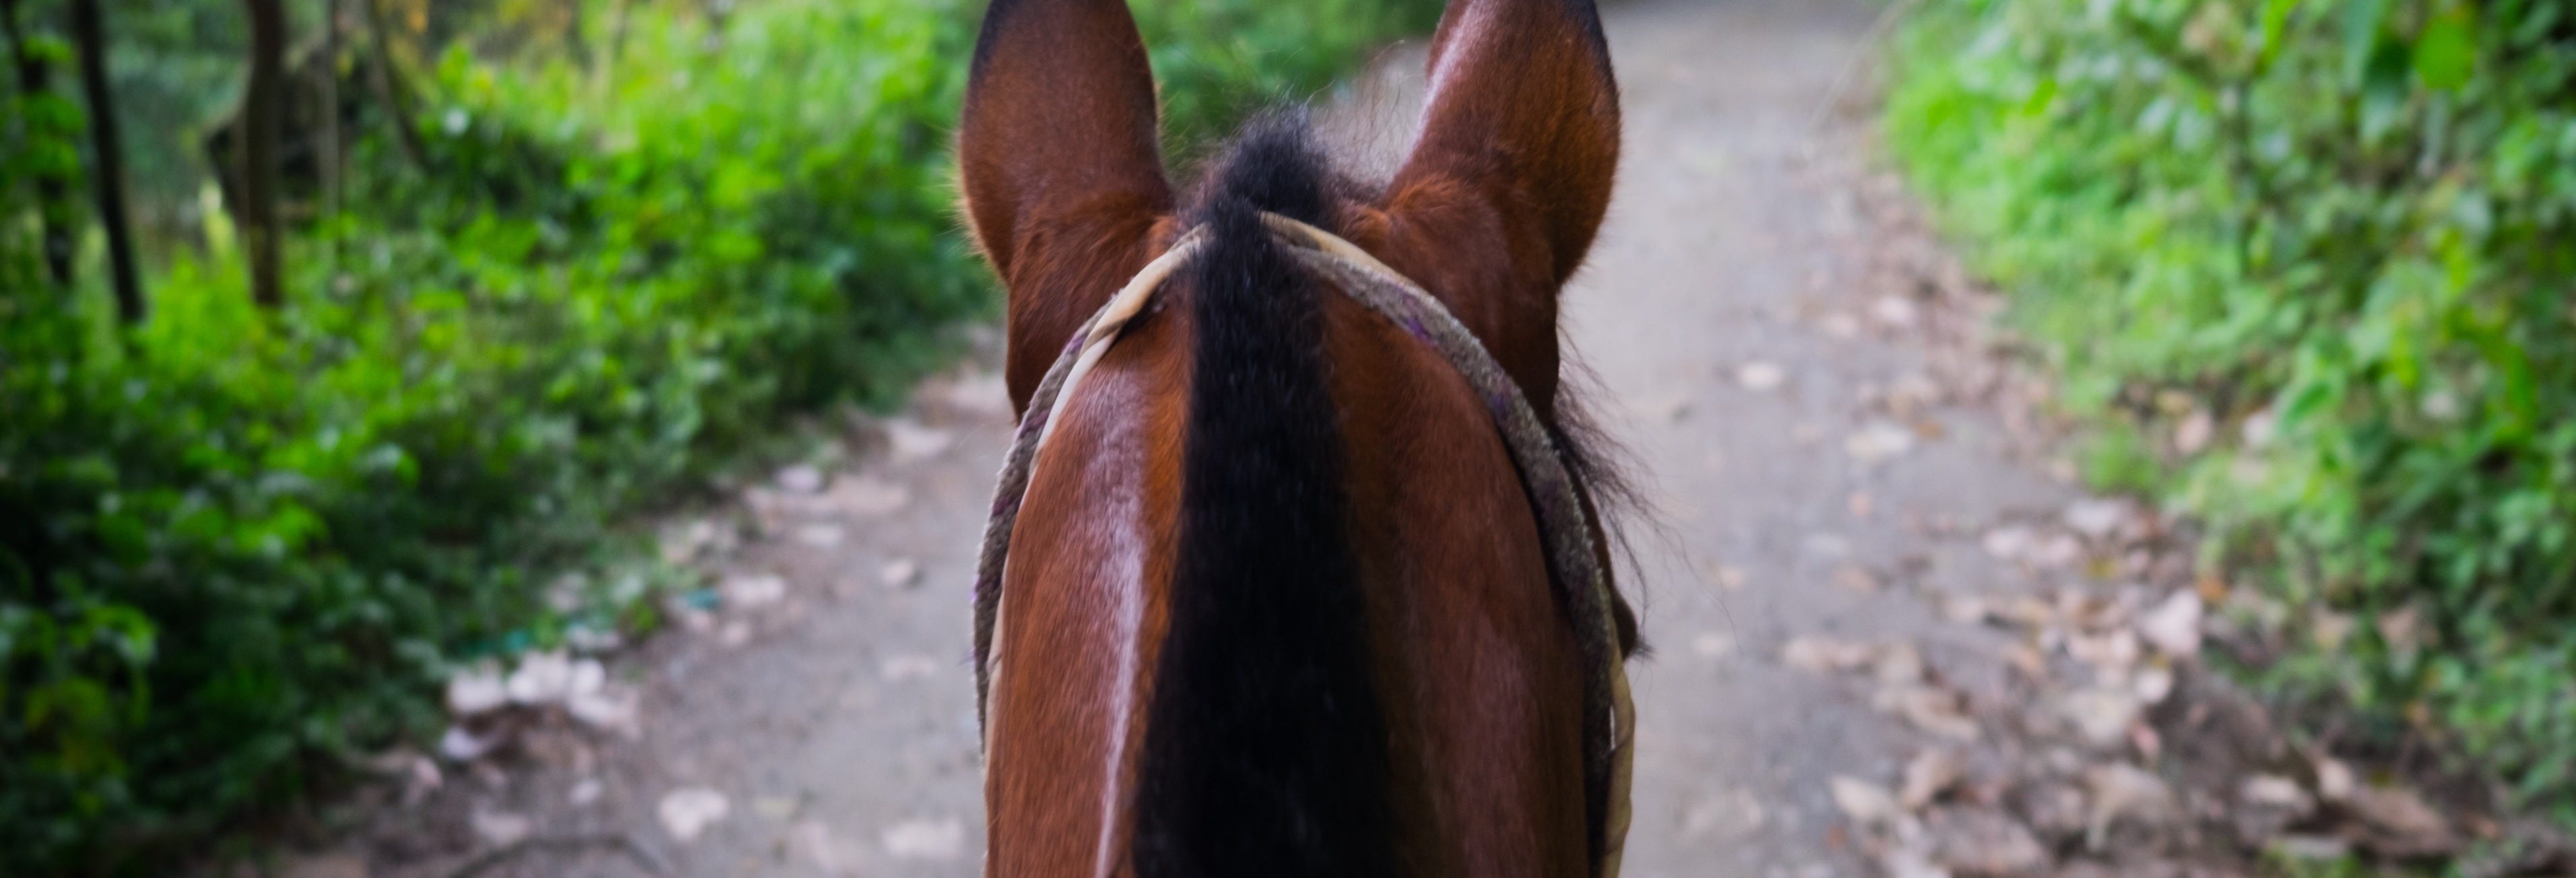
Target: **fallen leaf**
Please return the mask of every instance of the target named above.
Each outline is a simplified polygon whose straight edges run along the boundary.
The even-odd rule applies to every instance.
[[[625,686],[608,686],[604,684],[593,691],[576,694],[566,699],[565,710],[577,721],[596,729],[632,735],[640,732],[639,715],[641,697],[639,693]]]
[[[2014,797],[2015,806],[2034,829],[2053,838],[2067,838],[2084,832],[2090,823],[2088,803],[2084,791],[2073,785],[2054,781],[2044,781],[2020,789]]]
[[[2137,664],[2142,655],[2138,635],[2124,628],[2100,634],[2071,634],[2066,638],[2065,651],[2072,658],[2098,670],[2113,673],[2122,673]]]
[[[1909,685],[1919,683],[1926,678],[1928,668],[1918,649],[1911,644],[1893,643],[1879,648],[1871,662],[1873,673],[1878,682],[1884,685]]]
[[[1703,578],[1720,588],[1732,591],[1744,589],[1748,582],[1748,575],[1742,567],[1733,565],[1717,565],[1713,567],[1703,567]]]
[[[2247,417],[2242,424],[2240,432],[2241,437],[2247,447],[2257,449],[2267,447],[2273,439],[2276,431],[2277,419],[2269,407],[2257,411]]]
[[[1901,329],[1913,326],[1920,317],[1920,307],[1910,299],[1893,294],[1880,297],[1871,305],[1871,315],[1879,324],[1892,329]]]
[[[940,667],[940,662],[932,657],[919,655],[900,655],[887,658],[881,664],[880,672],[883,679],[894,681],[935,676]]]
[[[2199,592],[2189,589],[2176,591],[2139,619],[2136,627],[2138,634],[2164,654],[2177,658],[2189,658],[2197,655],[2201,644],[2202,626],[2206,605]]]
[[[909,587],[919,580],[922,566],[916,561],[909,558],[899,558],[885,563],[880,569],[880,581],[888,587]]]
[[[2161,752],[2161,735],[2149,724],[2141,722],[2130,726],[2128,732],[2129,742],[2143,760],[2152,763],[2158,758]]]
[[[838,480],[822,499],[831,507],[853,516],[876,517],[890,514],[907,506],[911,500],[911,492],[903,486],[872,477],[857,477]]]
[[[1736,369],[1735,378],[1740,387],[1757,392],[1767,392],[1781,387],[1785,383],[1787,371],[1778,364],[1765,361],[1752,361],[1743,364]]]
[[[2039,650],[2025,643],[2011,643],[2002,647],[2002,656],[2010,666],[2020,671],[2028,678],[2034,681],[2045,681],[2048,677],[2046,660]]]
[[[2119,499],[2087,498],[2071,503],[2062,516],[2072,530],[2098,541],[2111,535],[2130,519],[2132,508],[2127,501]]]
[[[1913,432],[1900,425],[1883,421],[1872,421],[1847,437],[1843,446],[1848,454],[1865,464],[1874,464],[1900,456],[1912,450],[1915,440]]]
[[[823,489],[826,478],[818,468],[808,465],[794,465],[779,470],[774,477],[774,481],[780,489],[792,494],[808,495],[817,493]]]
[[[2459,836],[2448,820],[2411,789],[2397,786],[2381,787],[2363,786],[2354,790],[2345,803],[2375,831],[2362,842],[2381,856],[2404,858],[2435,856],[2453,852],[2462,844]]]
[[[720,532],[714,522],[704,519],[697,519],[675,527],[667,528],[659,539],[658,550],[661,557],[665,562],[676,566],[688,563],[717,541]]]
[[[2339,649],[2354,627],[2353,618],[2348,614],[2325,611],[2314,612],[2309,628],[2312,639],[2320,650],[2330,653]]]
[[[2067,693],[2060,702],[2060,713],[2074,725],[2083,739],[2096,747],[2112,747],[2122,742],[2141,714],[2142,706],[2136,696],[2127,690],[2093,686]]]
[[[1794,668],[1817,673],[1852,670],[1871,663],[1877,650],[1867,644],[1810,635],[1802,635],[1792,638],[1784,648],[1782,655],[1784,662]]]
[[[1836,775],[1829,779],[1829,790],[1833,803],[1853,823],[1864,828],[1880,828],[1893,826],[1904,816],[1904,812],[1896,798],[1879,785],[1845,775]]]
[[[1759,830],[1767,824],[1768,814],[1760,799],[1749,789],[1735,788],[1695,803],[1685,811],[1681,835],[1686,839],[1715,834],[1730,838],[1740,837]]]
[[[2214,419],[2207,409],[2195,409],[2176,426],[2173,436],[2173,444],[2176,451],[2183,456],[2195,455],[2207,447],[2214,433]]]
[[[1643,420],[1656,423],[1676,423],[1684,419],[1692,409],[1689,395],[1677,393],[1637,399],[1632,402],[1635,410]]]
[[[954,431],[924,426],[910,419],[898,419],[885,422],[884,429],[888,440],[890,457],[896,462],[912,462],[936,457],[954,445],[956,438]]]
[[[719,587],[725,606],[737,609],[752,609],[776,604],[786,596],[787,584],[784,578],[773,574],[750,574],[727,577]]]
[[[2265,848],[2268,853],[2289,860],[2328,863],[2342,861],[2351,856],[2351,844],[2343,839],[2324,835],[2293,834],[2276,837]]]
[[[900,822],[884,831],[882,841],[889,854],[897,859],[947,860],[956,858],[963,850],[965,832],[962,823],[952,819],[942,820],[919,819]]]
[[[1890,878],[1952,878],[1951,872],[1935,863],[1926,845],[1920,842],[1911,844],[1901,844],[1889,850],[1881,860]]]
[[[1981,545],[1988,554],[2000,560],[2013,561],[2025,557],[2035,544],[2034,535],[2029,528],[2021,526],[2008,526],[1990,530],[1982,536]]]
[[[979,371],[961,377],[950,383],[944,396],[946,404],[962,412],[991,416],[1007,417],[1011,412],[1006,379],[1001,373]]]
[[[1923,821],[1935,861],[1958,874],[1977,876],[2009,876],[2033,873],[2051,864],[2049,855],[2028,827],[1995,809],[1971,806],[1950,806],[1932,810]]]
[[[1710,659],[1722,658],[1732,652],[1735,645],[1734,639],[1727,635],[1713,632],[1697,635],[1692,643],[1694,653],[1703,658]]]
[[[533,829],[533,822],[526,816],[505,812],[484,811],[478,808],[469,815],[469,823],[476,837],[485,845],[491,847],[502,847],[514,844],[528,837]]]
[[[2175,683],[2175,675],[2169,667],[2152,664],[2139,670],[2132,680],[2133,690],[2141,703],[2150,706],[2162,703],[2172,693]]]
[[[2303,816],[2314,809],[2316,802],[2296,781],[2276,775],[2256,775],[2246,779],[2240,788],[2239,799],[2248,806],[2275,809],[2288,812],[2294,816]]]
[[[730,803],[724,795],[711,789],[699,787],[677,789],[665,795],[658,804],[657,815],[664,828],[676,839],[683,842],[693,841],[707,828],[714,823],[722,820],[730,813]]]
[[[2180,817],[2180,805],[2171,789],[2160,777],[2123,762],[2088,769],[2086,775],[2092,806],[2088,819],[2089,844],[2098,849],[2104,836],[2113,825],[2123,820],[2157,828]]]
[[[496,668],[487,663],[450,677],[446,689],[446,702],[451,712],[460,717],[472,717],[506,705],[509,701],[509,694],[503,677]]]
[[[573,662],[564,651],[531,652],[522,657],[519,667],[506,678],[505,686],[511,700],[520,704],[537,705],[559,702],[571,692],[574,675]]]
[[[1898,797],[1900,803],[1908,810],[1919,811],[1933,802],[1959,782],[1964,771],[1964,759],[1955,751],[1944,749],[1925,750],[1909,761],[1904,771]]]
[[[1845,565],[1834,569],[1831,580],[1837,587],[1852,591],[1867,592],[1874,592],[1881,586],[1877,576],[1865,568],[1851,565]]]
[[[1886,686],[1873,695],[1873,707],[1897,714],[1924,731],[1961,741],[1973,741],[1980,735],[1974,721],[1965,714],[1964,696],[1958,692],[1931,685]]]
[[[816,872],[829,877],[857,874],[859,854],[850,843],[834,835],[829,828],[819,821],[806,820],[798,822],[790,831],[788,847],[795,856],[813,867]]]
[[[478,759],[492,750],[498,743],[498,735],[491,738],[478,737],[462,727],[450,725],[443,733],[438,745],[439,755],[453,762],[468,762]]]
[[[2021,558],[2023,562],[2040,569],[2061,569],[2069,566],[2084,556],[2081,541],[2072,534],[2059,533],[2035,542]]]
[[[2358,786],[2355,774],[2347,764],[2330,757],[2321,757],[2315,762],[2316,787],[2319,798],[2328,802],[2345,802],[2352,798]]]

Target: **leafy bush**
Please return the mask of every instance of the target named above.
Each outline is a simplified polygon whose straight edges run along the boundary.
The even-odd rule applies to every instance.
[[[285,805],[334,775],[338,760],[437,729],[436,681],[462,660],[562,640],[572,629],[639,625],[638,600],[683,574],[655,566],[618,518],[689,481],[794,413],[845,400],[887,401],[943,352],[934,328],[993,311],[990,293],[953,221],[947,149],[978,9],[944,2],[770,0],[711,21],[675,5],[636,5],[614,65],[528,52],[489,58],[450,47],[422,86],[425,168],[382,135],[359,142],[347,208],[289,237],[287,308],[256,310],[221,216],[209,218],[209,245],[158,270],[147,324],[113,327],[95,289],[48,289],[38,260],[33,201],[19,168],[63,158],[78,125],[45,126],[71,103],[0,110],[0,322],[0,807],[0,873],[133,871],[248,812]],[[1437,4],[1333,1],[1294,7],[1232,0],[1140,8],[1176,129],[1203,136],[1260,101],[1319,86],[1375,41],[1427,23]]]
[[[2275,670],[2299,691],[2331,693],[2387,730],[2451,735],[2534,803],[2576,802],[2576,304],[2576,4],[2563,0],[1931,0],[1902,33],[1886,123],[1888,143],[1977,265],[2015,295],[2017,322],[2048,346],[2069,406],[2165,464],[2164,496],[2210,523],[2230,557],[2256,564],[2280,597],[2304,608],[2303,650]],[[2167,432],[2204,417],[2222,439],[2209,451]]]

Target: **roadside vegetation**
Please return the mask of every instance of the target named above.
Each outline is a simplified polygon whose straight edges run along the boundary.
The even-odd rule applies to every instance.
[[[2330,744],[2381,752],[2454,752],[2510,806],[2576,825],[2576,4],[2559,0],[1924,0],[1899,29],[1884,129],[1888,147],[1975,268],[2010,294],[2010,317],[2059,379],[2057,402],[2093,430],[2079,464],[2097,485],[2154,496],[2207,530],[2204,568],[2231,610],[2270,633],[2241,660],[2266,692],[2349,718]]]
[[[657,595],[686,582],[622,522],[692,484],[800,413],[890,401],[950,349],[945,327],[994,313],[993,297],[953,218],[949,140],[980,3],[755,0],[751,2],[318,0],[130,4],[77,0],[5,0],[0,92],[0,874],[146,872],[346,777],[371,753],[438,730],[437,680],[482,657],[653,628]],[[1313,91],[1385,39],[1429,28],[1436,2],[1222,2],[1140,4],[1175,137],[1204,137],[1261,103]]]

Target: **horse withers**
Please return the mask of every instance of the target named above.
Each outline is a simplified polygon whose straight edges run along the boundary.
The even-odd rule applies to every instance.
[[[1616,86],[1592,0],[1454,0],[1434,36],[1420,137],[1391,180],[1371,185],[1333,172],[1294,113],[1251,123],[1185,193],[1172,187],[1158,150],[1157,96],[1142,42],[1123,0],[993,0],[976,48],[958,147],[966,213],[981,249],[1008,290],[1007,385],[1023,423],[999,492],[977,593],[977,658],[985,731],[990,876],[1576,876],[1615,873],[1625,831],[1628,716],[1622,663],[1637,645],[1634,619],[1612,589],[1595,500],[1607,487],[1560,388],[1559,291],[1584,258],[1607,206],[1620,138]]]

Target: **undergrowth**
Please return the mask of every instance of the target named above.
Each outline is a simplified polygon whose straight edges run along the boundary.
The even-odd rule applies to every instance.
[[[2087,471],[2155,495],[2209,527],[2211,557],[2290,613],[2288,652],[2262,678],[2277,692],[2340,704],[2367,738],[2438,741],[2468,756],[2517,804],[2576,816],[2576,301],[2576,4],[2562,0],[1926,0],[1900,31],[1885,125],[1887,144],[1976,268],[2012,295],[2011,322],[2044,345],[2065,406],[2096,429]]]

